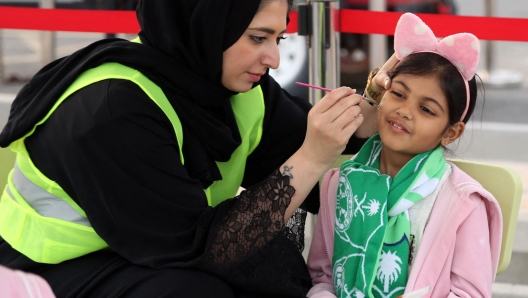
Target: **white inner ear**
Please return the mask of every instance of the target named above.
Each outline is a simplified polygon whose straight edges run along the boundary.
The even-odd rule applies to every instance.
[[[478,52],[480,52],[480,44],[478,40],[476,40],[472,42],[471,45],[474,50]]]
[[[402,57],[402,58],[408,56],[410,53],[411,55],[412,50],[410,48],[404,47],[400,49],[399,52]]]
[[[454,38],[451,36],[447,36],[449,37],[444,38],[442,41],[449,46],[453,46],[454,42]]]
[[[416,35],[421,35],[425,33],[427,29],[426,25],[422,23],[419,24],[418,24],[414,27],[414,31]]]
[[[455,65],[460,71],[463,75],[465,71],[465,70],[464,66],[460,63],[458,62],[456,62]],[[464,78],[465,80],[465,77]]]

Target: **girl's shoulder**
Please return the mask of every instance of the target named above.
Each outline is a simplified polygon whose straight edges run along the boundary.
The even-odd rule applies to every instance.
[[[487,190],[475,179],[461,169],[455,164],[449,161],[448,164],[451,168],[451,172],[448,178],[443,184],[439,195],[442,199],[443,203],[438,203],[447,209],[453,208],[454,206],[461,211],[460,208],[464,209],[468,211],[475,208],[484,202],[485,208],[490,215],[500,215],[501,213],[499,204],[495,197]]]
[[[467,197],[473,193],[476,193],[490,200],[496,201],[493,195],[488,191],[475,179],[465,172],[452,162],[448,162],[448,164],[451,168],[451,172],[446,182],[452,189],[454,191],[459,195]]]

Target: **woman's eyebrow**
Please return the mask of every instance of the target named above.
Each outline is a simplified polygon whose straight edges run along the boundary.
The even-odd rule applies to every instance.
[[[443,108],[438,101],[434,99],[429,97],[423,96],[422,99],[426,101],[431,102],[435,104],[440,108],[442,112],[445,112]],[[395,80],[394,83],[397,83],[401,85],[407,92],[411,92],[411,90],[404,82]]]
[[[256,27],[254,28],[249,28],[247,29],[252,30],[261,31],[270,34],[275,34],[276,32],[276,31],[270,28],[264,27]],[[279,33],[282,34],[286,32],[287,30],[288,29],[285,29]]]

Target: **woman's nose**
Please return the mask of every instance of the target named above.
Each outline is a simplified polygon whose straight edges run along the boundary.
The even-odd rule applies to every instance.
[[[280,63],[280,54],[278,45],[273,45],[265,54],[262,61],[263,64],[272,69],[276,69],[279,67]]]

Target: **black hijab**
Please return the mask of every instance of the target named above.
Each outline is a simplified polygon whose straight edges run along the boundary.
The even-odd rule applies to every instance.
[[[119,39],[102,40],[94,43],[66,57],[57,60],[42,68],[19,93],[12,104],[9,119],[0,136],[0,146],[5,147],[31,130],[37,122],[43,118],[70,84],[84,71],[106,62],[116,62],[138,70],[162,88],[183,123],[185,166],[193,178],[200,179],[205,187],[222,178],[214,161],[227,161],[235,149],[239,146],[241,139],[229,99],[235,93],[225,88],[221,83],[223,51],[227,49],[237,41],[250,24],[259,7],[260,0],[140,0],[136,11],[141,30],[139,34],[143,45]]]

